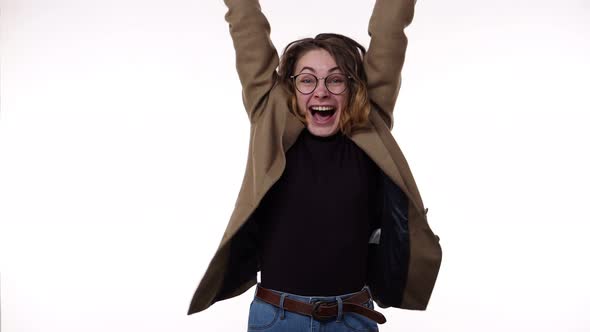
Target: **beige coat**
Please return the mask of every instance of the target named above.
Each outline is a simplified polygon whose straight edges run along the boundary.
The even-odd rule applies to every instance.
[[[392,115],[401,82],[401,73],[408,39],[402,30],[412,22],[415,0],[377,0],[368,26],[371,41],[364,60],[372,109],[369,117],[371,129],[352,133],[350,138],[380,167],[385,186],[383,220],[382,245],[371,244],[370,254],[375,262],[370,273],[377,282],[370,284],[375,302],[382,308],[391,307],[424,310],[432,292],[441,262],[441,250],[438,237],[430,229],[421,197],[406,160],[391,133],[393,122]],[[247,165],[242,185],[231,217],[218,247],[192,298],[188,314],[195,313],[206,309],[216,302],[240,295],[256,284],[260,266],[256,258],[256,231],[250,218],[266,193],[280,177],[285,168],[285,153],[296,140],[304,126],[289,110],[287,92],[277,82],[278,55],[270,39],[270,27],[260,8],[258,0],[225,0],[228,10],[226,17],[236,53],[237,69],[243,89],[243,102],[251,124]],[[392,269],[393,264],[402,268]]]

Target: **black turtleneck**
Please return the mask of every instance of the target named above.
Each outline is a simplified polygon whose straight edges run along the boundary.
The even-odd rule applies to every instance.
[[[340,132],[328,137],[314,136],[305,128],[291,148],[286,153],[286,167],[284,173],[265,196],[255,213],[260,229],[259,257],[261,265],[261,286],[303,296],[331,296],[359,291],[366,284],[368,242],[371,231],[378,227],[378,215],[380,208],[377,181],[378,166],[352,141]]]

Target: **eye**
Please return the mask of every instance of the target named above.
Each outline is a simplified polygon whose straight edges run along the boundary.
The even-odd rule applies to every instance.
[[[315,84],[315,80],[316,81],[314,77],[309,75],[303,75],[299,77],[298,82],[302,84]]]
[[[331,76],[329,80],[329,83],[332,84],[343,84],[345,81],[345,77],[341,75],[337,75],[335,76]]]

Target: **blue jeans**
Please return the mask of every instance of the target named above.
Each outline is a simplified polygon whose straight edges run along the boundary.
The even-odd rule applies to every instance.
[[[355,313],[338,311],[338,316],[331,320],[323,321],[316,320],[312,317],[285,310],[283,307],[277,307],[255,297],[251,303],[248,320],[248,332],[272,332],[276,331],[285,332],[351,332],[378,332],[379,330],[376,322],[362,315]],[[316,300],[340,302],[346,299],[355,293],[346,294],[335,296],[303,296],[272,290],[283,297],[309,303]],[[363,305],[374,310],[374,305],[372,297]],[[369,290],[368,285],[363,288]]]

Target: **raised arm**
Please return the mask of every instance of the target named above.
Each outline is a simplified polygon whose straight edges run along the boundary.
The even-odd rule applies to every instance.
[[[279,58],[275,48],[270,39],[270,25],[261,10],[258,0],[224,0],[228,10],[224,18],[228,23],[236,54],[236,67],[242,86],[242,98],[251,123],[255,122],[260,112],[263,108],[266,97],[277,79],[276,69],[278,65]]]
[[[393,111],[401,83],[401,72],[404,62],[407,44],[407,38],[403,30],[412,22],[416,0],[376,0],[372,15],[369,24],[369,34],[371,38],[370,44],[364,59],[364,67],[367,75],[369,97],[375,107],[391,131],[393,125]]]

